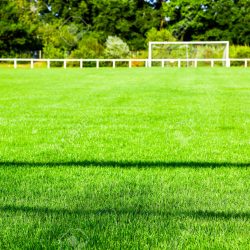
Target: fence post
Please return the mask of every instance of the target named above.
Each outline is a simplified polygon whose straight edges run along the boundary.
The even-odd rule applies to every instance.
[[[181,66],[181,62],[179,58],[178,60],[178,68],[182,67]]]
[[[194,67],[197,68],[197,59],[195,59],[194,63]]]
[[[32,58],[31,60],[31,65],[30,66],[32,70],[34,67],[34,62]]]
[[[96,60],[96,68],[99,68],[99,60]]]
[[[214,67],[214,60],[211,60],[211,67]]]
[[[50,60],[47,60],[47,67],[49,70],[50,66]]]
[[[66,69],[67,65],[67,61],[65,59],[64,61],[64,69]]]
[[[129,60],[129,68],[133,67],[132,66],[132,62],[133,61]]]
[[[80,60],[80,67],[82,70],[83,66],[83,62],[84,61]]]
[[[164,68],[164,59],[162,59],[161,63],[161,67]]]
[[[18,68],[17,67],[17,61],[18,60],[14,59],[14,69]]]
[[[116,67],[116,63],[115,60],[112,60],[113,69],[114,68]]]
[[[152,67],[152,60],[150,59],[148,59],[147,63],[147,67]]]
[[[247,60],[246,58],[245,60],[245,64],[244,65],[246,69],[247,67],[247,63],[248,65]]]

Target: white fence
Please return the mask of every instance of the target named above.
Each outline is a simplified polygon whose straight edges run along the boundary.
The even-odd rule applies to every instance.
[[[25,58],[27,59],[17,58],[0,58],[0,63],[10,63],[15,69],[18,68],[18,63],[26,63],[30,64],[30,68],[32,69],[35,67],[35,63],[42,62],[46,62],[47,68],[51,68],[51,63],[61,63],[64,68],[67,68],[67,64],[71,63],[75,63],[79,64],[79,68],[84,68],[84,63],[93,63],[95,64],[89,67],[94,67],[99,68],[105,63],[111,63],[107,66],[115,68],[119,67],[118,63],[123,63],[123,67],[126,63],[129,68],[138,66],[140,67],[144,66],[145,67],[157,66],[164,67],[170,66],[185,67],[191,66],[194,67],[198,67],[200,63],[207,64],[213,67],[219,64],[223,66],[242,66],[247,68],[250,64],[250,58],[240,59],[230,58],[232,59],[151,59],[153,60],[147,59],[31,59]],[[238,65],[234,63],[238,61]]]

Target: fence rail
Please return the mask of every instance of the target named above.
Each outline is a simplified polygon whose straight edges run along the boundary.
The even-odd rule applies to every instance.
[[[198,63],[208,63],[211,67],[215,67],[215,63],[221,63],[221,65],[229,67],[234,66],[240,66],[236,64],[237,61],[240,65],[246,67],[250,66],[250,58],[246,58],[242,59],[238,58],[222,59],[43,59],[21,58],[0,58],[0,63],[11,63],[15,69],[18,68],[18,62],[26,62],[30,64],[30,68],[33,69],[35,64],[39,62],[46,62],[47,68],[51,68],[51,63],[62,63],[63,68],[67,68],[67,63],[79,63],[79,68],[84,68],[84,63],[94,63],[94,67],[99,68],[101,63],[110,63],[111,67],[115,68],[118,67],[117,62],[126,63],[129,68],[136,66],[140,66],[149,67],[157,66],[166,67],[168,63],[170,66],[185,67],[189,66],[198,67]]]

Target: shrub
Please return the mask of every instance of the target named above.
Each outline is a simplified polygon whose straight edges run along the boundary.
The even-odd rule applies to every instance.
[[[148,57],[148,51],[146,50],[142,50],[144,51],[138,51],[133,53],[132,56],[133,59],[147,59]],[[133,61],[132,63],[132,67],[145,67],[145,62],[137,61]]]
[[[109,36],[107,39],[105,44],[106,46],[104,53],[105,53],[105,57],[114,59],[119,58],[127,58],[130,52],[129,49],[128,45],[123,40],[118,37],[114,36]]]
[[[248,46],[232,45],[234,46],[230,46],[230,58],[250,58],[250,47]],[[231,64],[233,66],[243,66],[243,63],[238,61],[232,61]]]
[[[51,58],[49,59],[58,58],[64,58],[64,53],[61,49],[56,47],[51,44],[45,44],[45,46],[43,48],[43,57],[46,58]]]
[[[64,58],[65,56],[64,57],[65,52],[61,50],[62,49],[56,47],[51,44],[46,44],[43,48],[43,58],[56,59]],[[61,62],[51,62],[51,66],[60,67],[62,67],[63,63]]]
[[[250,47],[248,46],[232,45],[234,46],[230,46],[230,58],[250,58]]]
[[[104,48],[103,47],[99,42],[97,37],[96,37],[92,34],[88,35],[85,35],[82,39],[78,44],[77,48],[71,52],[70,57],[70,58],[77,59],[90,59],[101,58],[103,55]],[[94,66],[96,64],[93,62],[85,62],[84,65],[84,67]],[[75,62],[71,62],[73,63],[69,63],[69,66],[79,66],[79,63]]]
[[[73,50],[71,53],[70,58],[99,58],[102,56],[104,48],[103,47],[100,43],[99,45],[98,39],[90,35],[91,36],[86,36],[82,38],[82,39],[79,43],[77,49]]]
[[[174,41],[176,40],[170,31],[165,29],[162,29],[158,31],[156,28],[153,28],[149,30],[146,34],[146,41],[148,45],[148,42],[153,41]]]

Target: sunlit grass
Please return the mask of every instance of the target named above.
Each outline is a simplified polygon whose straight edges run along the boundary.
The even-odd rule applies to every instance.
[[[249,237],[250,225],[250,184],[249,180],[250,152],[250,70],[242,68],[228,69],[223,68],[173,69],[127,69],[36,69],[32,70],[24,69],[13,70],[0,68],[0,199],[0,248],[13,249],[61,248],[118,249],[181,249],[185,248],[200,249],[210,248],[219,249],[247,249],[250,243]]]

